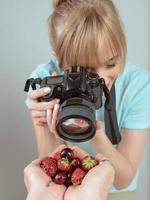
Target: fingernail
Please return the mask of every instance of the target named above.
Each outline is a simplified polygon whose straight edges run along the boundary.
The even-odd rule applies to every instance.
[[[51,90],[51,88],[50,87],[46,87],[45,86],[44,91],[46,94],[50,92]]]
[[[60,101],[60,99],[56,99],[56,100],[57,105]]]

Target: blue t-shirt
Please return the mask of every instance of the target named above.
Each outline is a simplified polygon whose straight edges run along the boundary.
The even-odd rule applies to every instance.
[[[116,107],[117,117],[119,129],[123,128],[134,129],[142,129],[150,127],[150,73],[129,63],[126,63],[124,69],[118,76],[115,82],[116,92]],[[43,78],[51,75],[55,70],[59,74],[63,74],[63,71],[59,68],[59,64],[55,57],[52,56],[48,64],[41,64],[31,73],[30,78],[39,78],[37,77]],[[131,184],[125,189],[121,190],[117,190],[113,187],[110,192],[134,191],[137,187],[139,173],[138,169],[136,175]],[[69,145],[77,145],[84,149],[91,154],[96,155],[89,141],[86,142],[78,143],[65,142]],[[103,112],[104,108],[103,107],[96,111],[96,118],[100,120],[104,123],[104,119]]]

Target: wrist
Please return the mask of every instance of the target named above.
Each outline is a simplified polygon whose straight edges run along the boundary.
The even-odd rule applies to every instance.
[[[42,200],[40,199],[46,200],[46,196],[47,190],[46,192],[46,187],[35,187],[37,188],[33,187],[35,188],[31,188],[28,193],[26,200]]]

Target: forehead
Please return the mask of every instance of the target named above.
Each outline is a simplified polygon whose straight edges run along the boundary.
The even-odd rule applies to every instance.
[[[101,36],[85,37],[84,40],[77,37],[78,36],[76,33],[76,40],[74,40],[74,37],[68,38],[68,35],[65,35],[62,45],[63,46],[62,51],[57,51],[59,52],[57,56],[60,60],[61,66],[62,69],[66,69],[71,66],[81,66],[91,68],[98,68],[105,63],[112,59],[118,55],[119,55],[118,48],[114,41],[110,36],[111,35],[104,34]],[[58,41],[60,36],[62,32],[62,28],[60,26],[57,30],[57,37]]]

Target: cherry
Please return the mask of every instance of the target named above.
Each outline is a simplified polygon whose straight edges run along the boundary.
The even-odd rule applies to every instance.
[[[65,184],[67,187],[71,185],[72,185],[71,177],[72,177],[73,170],[71,170],[67,172],[66,175],[66,179]]]
[[[75,168],[80,167],[81,163],[80,159],[78,158],[73,158],[73,160],[71,162],[71,166]]]
[[[61,185],[65,184],[66,178],[66,173],[64,172],[58,172],[54,178],[53,177],[53,181],[57,184]]]
[[[66,156],[69,160],[73,159],[73,150],[70,149],[70,148],[66,148],[62,150],[60,154],[61,158],[66,158]]]

